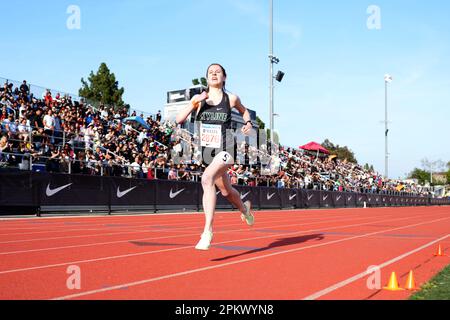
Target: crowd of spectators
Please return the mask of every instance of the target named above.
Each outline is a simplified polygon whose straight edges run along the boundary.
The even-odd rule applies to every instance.
[[[193,142],[195,138],[188,132],[167,121],[163,122],[160,110],[157,115],[144,118],[143,114],[139,115],[146,124],[147,129],[135,122],[122,120],[130,116],[137,116],[136,112],[129,114],[127,108],[116,108],[100,105],[96,108],[81,101],[75,101],[68,95],[57,94],[53,96],[49,90],[40,97],[33,97],[25,80],[20,86],[16,87],[11,83],[5,83],[0,90],[0,122],[2,127],[0,143],[0,163],[4,166],[17,166],[23,169],[44,170],[48,172],[113,176],[124,176],[137,178],[199,181],[204,168],[201,164],[199,151]],[[233,184],[253,186],[268,186],[282,188],[301,188],[321,190],[376,193],[390,191],[399,191],[417,194],[423,193],[419,185],[396,180],[386,180],[378,173],[366,170],[359,165],[324,155],[320,156],[300,150],[280,147],[276,155],[272,157],[270,171],[267,167],[236,164],[228,172]],[[243,144],[238,144],[238,149],[252,159],[262,155],[268,157],[265,145],[258,147]],[[186,147],[191,149],[193,157],[180,162],[173,161],[173,153],[181,154]]]

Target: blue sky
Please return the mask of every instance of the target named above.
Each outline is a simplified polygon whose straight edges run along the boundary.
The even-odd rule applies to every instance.
[[[450,23],[448,19],[449,1],[399,0],[347,0],[289,1],[274,0],[274,53],[282,61],[275,68],[286,72],[285,80],[275,88],[275,112],[281,115],[275,119],[275,127],[285,145],[297,147],[311,141],[321,142],[327,138],[336,144],[350,146],[359,162],[373,164],[380,173],[384,171],[384,73],[391,73],[395,80],[389,86],[390,148],[390,177],[403,177],[415,167],[420,167],[422,159],[450,161]],[[209,63],[218,62],[227,68],[229,90],[239,95],[246,106],[254,110],[268,125],[269,69],[269,9],[268,0],[111,0],[30,1],[2,2],[2,49],[0,53],[0,76],[74,93],[78,92],[81,77],[87,78],[91,70],[96,71],[101,62],[106,62],[125,89],[124,100],[137,109],[152,113],[163,107],[167,91],[181,89],[191,85],[191,79],[203,76]],[[381,30],[372,30],[367,27],[369,5],[377,5],[381,11]],[[69,30],[65,24],[70,16],[66,9],[71,5],[77,5],[81,12],[79,30]]]

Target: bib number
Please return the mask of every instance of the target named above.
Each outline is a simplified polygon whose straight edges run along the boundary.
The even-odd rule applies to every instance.
[[[206,147],[218,149],[221,148],[221,140],[222,134],[221,125],[217,125],[205,124],[202,123],[200,128],[201,136],[200,134],[201,140],[201,145],[202,147]]]

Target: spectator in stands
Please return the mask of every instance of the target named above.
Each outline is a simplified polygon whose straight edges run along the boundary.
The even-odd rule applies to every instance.
[[[178,176],[177,171],[174,166],[171,166],[168,174],[168,180],[178,180]]]
[[[28,95],[29,93],[29,88],[25,79],[20,87],[20,92],[25,95]]]
[[[55,118],[54,118],[52,109],[49,108],[49,109],[43,119],[44,128],[44,132],[47,137],[48,137],[50,142],[53,143],[54,143],[53,134],[54,136],[55,124]]]
[[[56,149],[53,144],[47,144],[47,152],[44,153],[44,156],[48,157],[48,159],[46,163],[46,171],[49,172],[59,173],[60,171],[60,151],[57,147]]]
[[[11,152],[11,148],[12,144],[8,142],[8,137],[7,135],[3,135],[0,139],[0,162],[5,162],[9,159],[9,155],[5,154]]]
[[[22,140],[22,141],[26,143],[30,141],[30,137],[31,129],[27,123],[27,119],[25,118],[21,118],[18,128],[17,127],[18,133],[18,138]]]
[[[16,124],[15,123],[14,116],[11,114],[9,114],[7,118],[4,121],[3,119],[2,126],[4,127],[5,131],[10,139],[13,139],[17,130]]]
[[[159,109],[158,112],[156,116],[156,122],[161,122],[162,118],[161,112]]]
[[[50,108],[52,104],[53,100],[52,95],[50,91],[51,90],[47,90],[47,92],[46,92],[44,101],[46,106]]]
[[[142,168],[141,167],[141,160],[139,156],[137,156],[134,158],[134,162],[130,165],[131,175],[136,178],[141,179],[144,177]]]

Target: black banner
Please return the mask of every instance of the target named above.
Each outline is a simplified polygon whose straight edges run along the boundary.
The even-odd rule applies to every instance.
[[[33,179],[40,190],[40,206],[95,206],[102,205],[107,206],[109,202],[110,184],[104,178],[100,180],[97,176],[79,175],[51,174],[45,173],[47,174],[36,174]]]
[[[260,202],[260,195],[259,197],[260,192],[260,188],[255,188],[244,186],[233,186],[240,194],[241,199],[244,203],[245,202],[249,200],[252,202],[252,207],[255,208],[264,209],[264,207],[261,207]]]
[[[321,204],[321,191],[311,190],[302,190],[302,196],[305,209],[306,208],[319,208]]]
[[[0,172],[0,215],[19,212],[25,213],[40,209],[46,211],[74,210],[81,207],[93,210],[132,210],[136,209],[157,210],[201,210],[203,191],[200,183],[159,180],[131,179],[126,178],[25,172]],[[450,199],[435,199],[423,197],[399,196],[380,194],[368,194],[330,192],[315,190],[294,189],[260,188],[241,186],[234,186],[238,191],[243,201],[251,200],[253,209],[262,209],[324,208],[347,207],[361,207],[394,206],[405,206],[450,205]],[[217,209],[233,209],[233,207],[217,188]]]
[[[321,191],[320,192],[320,207],[325,208],[329,208],[333,207],[333,195],[331,192]]]
[[[128,207],[132,206],[153,207],[155,210],[156,200],[157,184],[155,180],[134,179],[118,178],[106,178],[110,186],[109,196],[110,194],[110,204],[113,209],[116,207]]]
[[[358,194],[354,193],[345,193],[345,199],[346,207],[357,207],[357,198]]]
[[[193,210],[193,209],[198,210],[201,202],[199,198],[200,194],[201,185],[197,183],[189,182],[184,182],[164,180],[156,180],[156,190],[155,203],[156,209],[162,210],[171,209],[169,208],[180,209],[178,208]]]
[[[0,176],[0,206],[33,206],[37,207],[39,197],[38,193],[39,189],[35,187],[35,182],[32,176],[28,173],[15,172],[13,173],[2,173]]]
[[[262,187],[260,188],[259,189],[259,193],[260,197],[259,200],[259,204],[260,208],[276,208],[281,209],[282,207],[280,194],[278,189],[272,188]]]
[[[296,189],[282,189],[278,192],[280,193],[282,208],[286,209],[299,208],[303,208],[302,195],[301,191]]]
[[[367,206],[368,199],[367,194],[357,194],[356,197],[356,203],[357,207],[362,207],[365,203]]]
[[[340,208],[341,207],[345,207],[346,205],[346,194],[341,192],[333,192],[332,195],[332,206]]]

